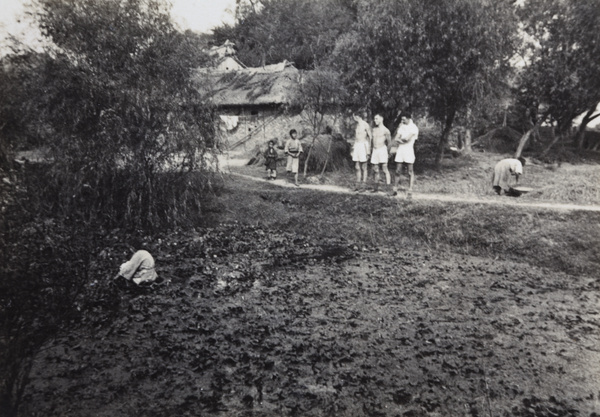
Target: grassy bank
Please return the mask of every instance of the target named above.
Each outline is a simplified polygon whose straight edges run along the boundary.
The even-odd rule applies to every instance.
[[[565,163],[546,164],[529,157],[520,183],[535,189],[519,198],[526,201],[563,203],[589,205],[600,205],[600,165],[592,160],[575,164]],[[417,160],[415,167],[416,180],[415,191],[419,193],[431,193],[490,198],[497,198],[491,186],[494,165],[502,159],[512,155],[489,152],[475,152],[461,157],[444,159],[440,170],[435,169],[429,160]],[[354,186],[354,171],[349,162],[348,167],[334,172],[328,172],[318,180],[323,183],[344,186],[350,188]],[[262,177],[265,173],[262,166],[234,167],[236,172]],[[408,183],[405,175],[402,179],[404,186]],[[373,181],[373,172],[369,171],[370,180]],[[280,167],[280,173],[284,173],[284,167]]]
[[[274,229],[285,229],[299,234],[322,238],[340,237],[367,247],[385,246],[408,252],[416,248],[435,252],[450,251],[458,253],[491,257],[497,260],[514,260],[569,273],[595,273],[600,265],[600,255],[597,250],[597,244],[600,240],[599,213],[575,212],[556,212],[544,209],[521,208],[476,204],[457,204],[442,202],[397,200],[371,195],[342,195],[302,189],[292,191],[267,184],[259,184],[236,178],[229,182],[217,205],[205,219],[207,225],[217,222],[236,222],[264,226]]]

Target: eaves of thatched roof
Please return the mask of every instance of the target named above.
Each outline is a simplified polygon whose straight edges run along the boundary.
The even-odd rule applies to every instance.
[[[297,98],[301,75],[299,70],[287,62],[279,64],[256,68],[249,68],[233,71],[218,71],[207,69],[197,69],[191,80],[203,97],[218,107],[237,106],[270,105],[280,105],[292,103]]]

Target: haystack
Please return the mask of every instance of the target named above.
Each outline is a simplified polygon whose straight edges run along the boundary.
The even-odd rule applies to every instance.
[[[325,166],[325,171],[333,171],[346,168],[350,163],[350,150],[351,146],[341,135],[333,134],[320,135],[315,139],[314,146],[308,161],[308,171],[313,172],[320,173]],[[312,140],[310,137],[304,147],[304,154],[301,161],[302,165],[306,162],[311,146]]]
[[[265,165],[266,160],[264,155],[268,147],[268,141],[263,145],[256,145],[252,154],[253,155],[246,164],[248,165]],[[283,146],[278,146],[276,143],[275,148],[278,154],[277,159],[277,163],[279,167],[285,165],[286,157],[284,153]]]
[[[304,171],[304,166],[310,153],[310,159],[308,159],[308,172],[317,173],[322,173],[324,166],[326,172],[336,171],[348,167],[350,163],[350,151],[351,145],[342,138],[341,135],[327,135],[320,135],[315,139],[313,152],[310,152],[312,141],[312,138],[306,137],[301,141],[303,149],[303,153],[300,159],[300,170]],[[264,165],[265,161],[264,154],[268,146],[268,140],[263,143],[257,144],[247,165]],[[286,162],[286,157],[283,150],[283,143],[276,147],[278,154],[278,166],[285,166]]]

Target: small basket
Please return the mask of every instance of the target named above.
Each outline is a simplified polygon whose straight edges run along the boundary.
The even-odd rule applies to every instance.
[[[534,191],[534,188],[525,186],[518,186],[514,187],[511,187],[507,193],[507,195],[513,196],[517,197],[529,192]]]

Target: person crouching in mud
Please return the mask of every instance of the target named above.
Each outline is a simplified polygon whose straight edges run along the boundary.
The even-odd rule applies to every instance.
[[[518,185],[520,176],[523,174],[523,168],[526,162],[524,158],[521,157],[517,159],[511,158],[503,159],[497,163],[494,169],[493,180],[493,189],[498,195],[502,195],[502,191],[506,196],[516,196],[521,195],[513,189]]]
[[[147,250],[136,250],[131,259],[120,266],[118,274],[115,277],[115,281],[120,285],[122,283],[131,282],[137,285],[144,284],[150,284],[156,282],[162,282],[162,280],[158,278],[155,268],[155,261],[151,254]]]

